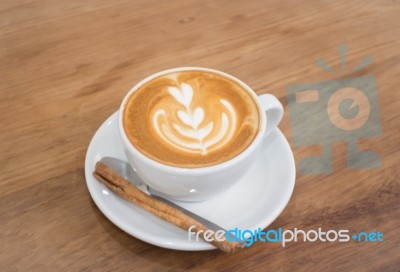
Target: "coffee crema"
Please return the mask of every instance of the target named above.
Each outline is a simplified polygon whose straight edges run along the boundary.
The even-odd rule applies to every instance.
[[[191,168],[205,167],[221,163],[233,158],[245,150],[255,138],[259,130],[260,124],[260,114],[257,104],[247,90],[234,81],[215,73],[194,70],[175,72],[159,76],[140,86],[127,100],[123,114],[123,127],[128,138],[135,148],[148,157],[161,163],[172,166]]]

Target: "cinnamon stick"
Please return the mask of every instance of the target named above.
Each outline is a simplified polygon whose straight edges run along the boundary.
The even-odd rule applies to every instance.
[[[191,229],[193,232],[197,232],[201,231],[199,236],[204,240],[204,233],[209,229],[196,220],[173,207],[151,196],[146,194],[121,176],[119,175],[106,165],[100,162],[97,162],[95,168],[94,176],[102,183],[122,198],[139,206],[158,217],[177,226],[186,231],[192,226],[196,227]],[[214,233],[210,236],[214,238],[210,243],[227,253],[233,253],[242,248],[238,242],[231,242],[225,239],[224,241],[218,241],[215,236],[215,232],[211,232]]]

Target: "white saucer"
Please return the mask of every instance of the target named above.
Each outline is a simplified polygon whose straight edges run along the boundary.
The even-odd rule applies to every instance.
[[[177,202],[176,203],[193,212],[212,221],[228,230],[236,228],[254,230],[258,228],[264,229],[276,219],[286,206],[291,196],[295,182],[295,167],[293,155],[288,143],[282,133],[277,129],[268,136],[262,147],[263,151],[257,161],[240,181],[227,191],[210,200],[195,203]],[[188,241],[188,233],[171,224],[120,198],[93,177],[95,163],[103,157],[108,156],[125,159],[117,124],[117,111],[103,123],[92,139],[86,155],[85,166],[85,174],[88,188],[95,203],[107,218],[124,231],[137,238],[154,245],[166,248],[181,250],[205,250],[216,249],[212,245],[203,241]]]

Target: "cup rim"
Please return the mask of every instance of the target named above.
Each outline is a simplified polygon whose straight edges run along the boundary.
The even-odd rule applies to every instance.
[[[215,172],[232,166],[237,164],[252,154],[264,137],[266,128],[266,121],[267,123],[266,115],[258,99],[258,95],[245,83],[239,79],[231,75],[221,71],[213,69],[201,67],[193,67],[190,66],[186,67],[179,67],[166,69],[150,75],[139,82],[131,88],[125,96],[119,108],[118,115],[118,126],[119,132],[125,147],[130,152],[134,153],[136,157],[148,164],[155,166],[161,170],[176,173],[186,173],[190,172],[195,173],[203,173],[203,174]],[[187,167],[179,167],[165,164],[150,158],[135,148],[126,135],[122,121],[123,117],[123,113],[127,101],[133,93],[146,83],[162,75],[174,72],[179,72],[182,71],[198,71],[211,72],[225,77],[237,83],[247,91],[253,98],[258,108],[261,120],[259,129],[256,136],[247,148],[244,149],[241,153],[230,159],[221,163],[208,166],[191,168]]]

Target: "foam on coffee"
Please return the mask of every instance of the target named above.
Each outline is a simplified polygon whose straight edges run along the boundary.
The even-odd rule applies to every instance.
[[[211,166],[228,160],[236,156],[246,149],[254,139],[259,129],[260,123],[260,114],[257,106],[251,95],[237,83],[216,73],[199,71],[184,71],[166,74],[156,78],[139,87],[128,99],[123,114],[123,124],[127,137],[136,149],[152,159],[168,165],[193,168]]]

